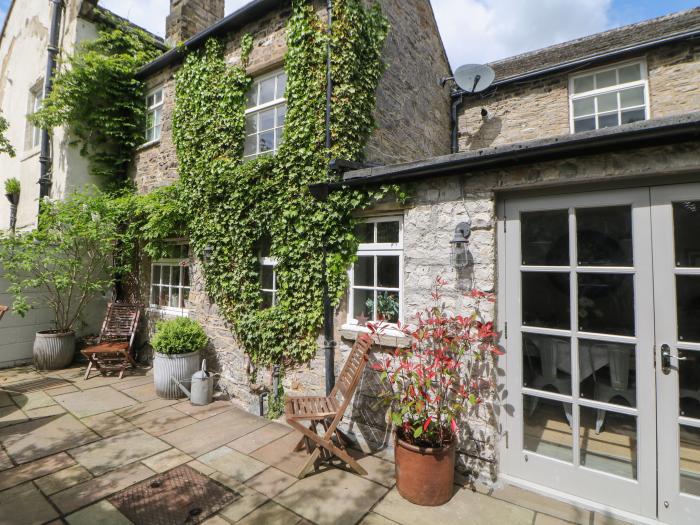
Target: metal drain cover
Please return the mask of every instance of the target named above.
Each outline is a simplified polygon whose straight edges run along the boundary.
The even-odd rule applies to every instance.
[[[240,497],[239,493],[227,489],[188,466],[184,465],[152,477],[136,485],[129,487],[108,499],[117,509],[134,523],[141,525],[160,525],[197,524]]]

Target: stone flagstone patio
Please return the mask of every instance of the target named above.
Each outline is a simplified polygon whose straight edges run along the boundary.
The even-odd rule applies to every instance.
[[[227,400],[218,400],[206,407],[194,407],[187,401],[160,400],[155,394],[150,371],[138,371],[121,379],[95,376],[85,382],[81,367],[50,373],[38,373],[31,366],[0,371],[0,525],[66,524],[85,525],[132,523],[108,500],[114,493],[185,464],[241,496],[202,523],[209,525],[242,524],[339,524],[388,525],[401,523],[549,525],[571,523],[603,525],[622,522],[511,486],[493,491],[481,486],[455,486],[455,498],[440,508],[417,507],[402,500],[395,487],[389,454],[368,455],[354,452],[369,473],[365,478],[329,465],[299,481],[292,475],[306,459],[304,453],[290,452],[300,437],[285,425],[252,415]]]

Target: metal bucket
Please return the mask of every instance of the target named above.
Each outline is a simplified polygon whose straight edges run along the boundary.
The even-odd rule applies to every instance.
[[[201,362],[199,352],[195,352],[184,354],[175,354],[171,355],[154,352],[154,375],[155,389],[158,396],[167,399],[178,399],[186,396],[172,379],[173,377],[178,381],[189,385],[192,375],[198,370]]]

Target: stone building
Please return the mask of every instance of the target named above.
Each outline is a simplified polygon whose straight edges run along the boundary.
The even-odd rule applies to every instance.
[[[696,8],[495,62],[496,79],[490,88],[476,96],[455,88],[451,98],[456,112],[454,154],[348,172],[333,190],[391,182],[407,183],[414,196],[406,206],[385,203],[366,214],[369,220],[395,220],[403,227],[398,250],[402,259],[401,298],[403,318],[428,303],[430,284],[437,274],[449,281],[445,304],[458,312],[471,307],[463,292],[473,287],[496,293],[495,316],[505,353],[496,363],[497,396],[470,420],[471,439],[463,440],[462,451],[466,466],[488,478],[508,481],[640,523],[696,523],[700,504],[700,223],[700,9]],[[450,264],[450,243],[457,224],[471,220],[468,265],[456,268]],[[371,415],[371,390],[366,390],[354,401],[358,416]],[[349,325],[342,335],[349,338],[357,328]],[[357,308],[350,293],[349,313]]]

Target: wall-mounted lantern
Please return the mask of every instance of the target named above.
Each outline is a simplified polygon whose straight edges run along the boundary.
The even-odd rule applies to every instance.
[[[469,240],[471,233],[471,221],[467,219],[467,221],[459,223],[455,229],[454,236],[450,242],[451,248],[451,263],[453,267],[458,269],[466,267],[469,263],[469,255],[468,250]]]

